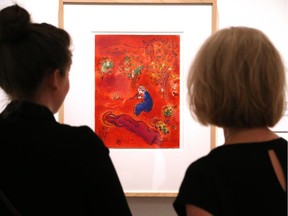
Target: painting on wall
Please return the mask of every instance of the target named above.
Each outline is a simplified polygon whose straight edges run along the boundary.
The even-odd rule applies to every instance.
[[[180,119],[179,115],[180,103],[180,35],[159,35],[131,34],[127,35],[123,34],[95,34],[95,131],[103,140],[108,148],[179,148]]]

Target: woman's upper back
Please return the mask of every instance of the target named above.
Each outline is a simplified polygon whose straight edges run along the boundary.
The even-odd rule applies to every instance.
[[[27,102],[14,101],[7,106],[0,116],[0,168],[1,172],[0,187],[20,211],[25,215],[92,215],[101,210],[105,210],[112,215],[130,215],[129,209],[127,204],[118,178],[109,156],[109,151],[91,129],[85,126],[81,127],[73,127],[60,124],[56,122],[52,113],[45,107]],[[110,205],[114,206],[112,209]]]
[[[273,149],[278,157],[286,177],[286,185],[287,183],[287,141],[281,138],[275,140],[262,143],[223,145],[211,151],[211,153],[192,164],[189,167],[179,193],[181,195],[176,200],[175,205],[176,209],[183,209],[184,203],[192,204],[207,210],[215,215],[227,216],[254,215],[286,215],[287,211],[287,192],[284,191],[274,171],[269,155],[269,150]]]

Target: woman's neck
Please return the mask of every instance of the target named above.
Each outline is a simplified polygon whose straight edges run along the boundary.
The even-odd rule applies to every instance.
[[[279,138],[276,134],[267,127],[260,127],[256,128],[224,128],[223,131],[224,129],[225,144],[245,143],[257,142],[261,142],[268,141]]]

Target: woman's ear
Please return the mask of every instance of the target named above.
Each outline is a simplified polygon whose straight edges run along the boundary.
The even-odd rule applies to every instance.
[[[49,76],[49,87],[54,90],[60,89],[59,88],[60,83],[61,85],[61,77],[62,79],[60,72],[60,70],[59,69],[55,69]]]

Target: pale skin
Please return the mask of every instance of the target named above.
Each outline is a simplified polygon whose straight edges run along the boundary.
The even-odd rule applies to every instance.
[[[266,127],[260,127],[258,128],[243,128],[239,129],[231,128],[224,128],[225,145],[232,145],[236,143],[241,143],[246,144],[244,143],[258,142],[269,141],[275,139],[279,138],[278,137],[275,133],[268,128]],[[268,153],[273,167],[277,177],[278,177],[279,184],[281,185],[283,190],[286,191],[287,189],[287,184],[286,182],[284,173],[279,161],[274,151],[270,150]],[[186,210],[187,216],[213,216],[213,215],[205,210],[194,205],[188,204],[186,206]]]
[[[47,107],[53,114],[57,113],[61,106],[69,90],[69,69],[66,70],[65,76],[61,76],[60,71],[59,69],[55,69],[52,74],[51,74],[44,78],[42,83],[37,91],[33,97],[34,98],[28,98],[27,100]]]

